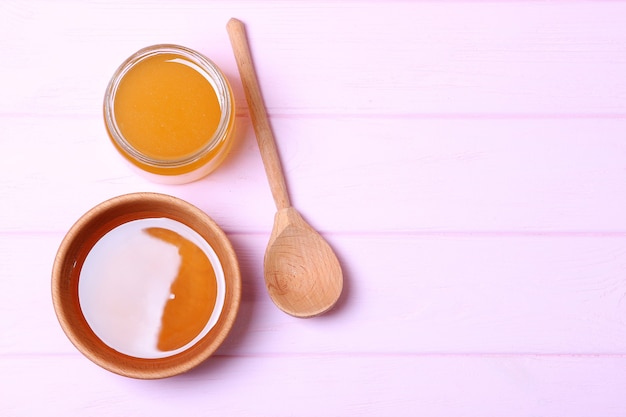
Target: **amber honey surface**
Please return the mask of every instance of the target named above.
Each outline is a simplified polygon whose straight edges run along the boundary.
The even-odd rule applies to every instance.
[[[162,351],[172,351],[180,348],[191,342],[201,332],[208,322],[214,309],[217,293],[217,283],[214,269],[208,257],[201,248],[175,231],[160,227],[152,227],[144,230],[148,234],[177,247],[180,257],[180,265],[176,276],[170,287],[170,297],[164,307],[158,339],[157,348]]]
[[[218,126],[222,112],[217,94],[208,74],[198,65],[182,55],[170,53],[160,53],[144,58],[129,69],[119,83],[114,100],[114,113],[118,128],[129,144],[140,153],[151,158],[161,160],[175,160],[187,157],[198,151],[210,141]]]
[[[114,349],[131,356],[146,358],[155,358],[173,355],[191,346],[207,333],[217,320],[224,302],[224,275],[218,258],[210,246],[196,232],[184,225],[171,219],[157,218],[136,220],[117,227],[105,234],[90,251],[81,270],[79,281],[79,298],[81,309],[89,325],[100,339]]]

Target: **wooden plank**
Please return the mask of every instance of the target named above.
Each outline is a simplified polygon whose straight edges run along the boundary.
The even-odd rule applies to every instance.
[[[309,320],[296,319],[281,312],[272,304],[265,290],[262,275],[262,261],[267,235],[230,235],[240,260],[244,283],[241,309],[234,330],[220,350],[223,355],[238,355],[312,353],[334,354],[385,353],[396,354],[461,353],[626,354],[625,321],[623,266],[626,261],[626,237],[552,236],[403,236],[327,235],[341,260],[346,278],[345,292],[336,309],[324,316]],[[0,353],[75,353],[58,325],[51,304],[49,279],[53,258],[62,235],[0,235],[0,288],[0,305],[7,314],[0,315],[0,326],[6,336],[0,339]]]
[[[282,416],[378,416],[390,413],[396,416],[428,415],[433,417],[454,415],[471,416],[586,415],[623,416],[626,411],[624,399],[626,363],[625,357],[567,356],[345,356],[312,355],[277,357],[214,357],[190,373],[166,380],[142,381],[125,379],[102,370],[80,356],[0,356],[0,390],[12,393],[0,400],[0,413],[16,417],[37,415],[58,416],[82,416],[88,411],[90,416],[201,415],[211,414],[235,416],[263,415]]]
[[[510,114],[529,115],[624,117],[626,84],[622,76],[626,71],[626,33],[622,30],[625,2],[385,2],[384,8],[376,2],[228,2],[186,1],[175,7],[158,1],[143,1],[140,7],[128,7],[127,2],[30,2],[3,2],[0,6],[0,46],[5,57],[17,56],[21,59],[4,59],[3,71],[12,76],[0,78],[0,114],[90,115],[99,112],[105,85],[119,63],[139,48],[161,42],[181,43],[201,51],[216,61],[232,79],[240,102],[243,96],[224,26],[227,20],[234,15],[248,22],[252,47],[270,113],[283,115],[314,114],[354,114],[417,117],[477,116]]]
[[[393,121],[377,119],[276,119],[273,123],[293,203],[317,229],[327,232],[482,232],[497,233],[626,232],[626,177],[624,173],[626,119],[532,120],[439,120],[405,119]],[[2,144],[7,157],[0,166],[0,200],[11,202],[0,215],[0,231],[45,231],[64,232],[86,210],[108,198],[128,192],[157,191],[181,197],[202,208],[230,233],[267,233],[271,228],[275,209],[248,117],[239,117],[237,143],[226,164],[204,180],[184,186],[162,186],[145,181],[132,172],[110,145],[99,118],[0,118],[0,129],[6,137],[21,138]]]

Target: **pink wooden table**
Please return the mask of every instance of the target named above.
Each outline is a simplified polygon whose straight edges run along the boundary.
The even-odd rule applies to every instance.
[[[0,416],[625,416],[626,408],[626,2],[324,1],[0,1]],[[244,275],[243,302],[234,330],[215,356],[190,373],[164,380],[140,381],[114,375],[87,361],[68,341],[55,318],[50,295],[50,272],[56,250],[67,229],[88,209],[109,197],[135,191],[156,191],[178,196],[202,208],[226,230],[237,251]],[[237,103],[238,141],[226,164],[206,179],[182,187],[148,183],[129,170],[106,139],[100,112],[105,85],[119,63],[141,47],[164,42],[181,44],[202,51],[223,69],[234,86]],[[346,289],[335,311],[316,319],[300,320],[283,314],[270,302],[262,280],[262,258],[275,213],[224,24],[232,15],[245,21],[295,207],[330,241],[340,257],[346,276]]]

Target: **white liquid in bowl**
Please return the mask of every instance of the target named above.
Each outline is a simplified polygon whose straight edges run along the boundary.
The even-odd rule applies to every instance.
[[[225,281],[223,269],[213,248],[196,232],[180,222],[166,218],[146,218],[125,223],[106,233],[90,250],[81,269],[78,288],[80,307],[87,322],[97,336],[110,347],[124,354],[141,358],[158,358],[170,356],[189,348],[207,334],[217,321],[224,305],[225,293]]]

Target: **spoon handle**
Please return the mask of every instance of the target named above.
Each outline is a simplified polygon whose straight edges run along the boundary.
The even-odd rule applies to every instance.
[[[277,209],[280,210],[291,206],[277,148],[262,97],[251,55],[244,25],[239,19],[231,18],[227,24],[227,29],[241,78],[253,125],[269,184]]]

